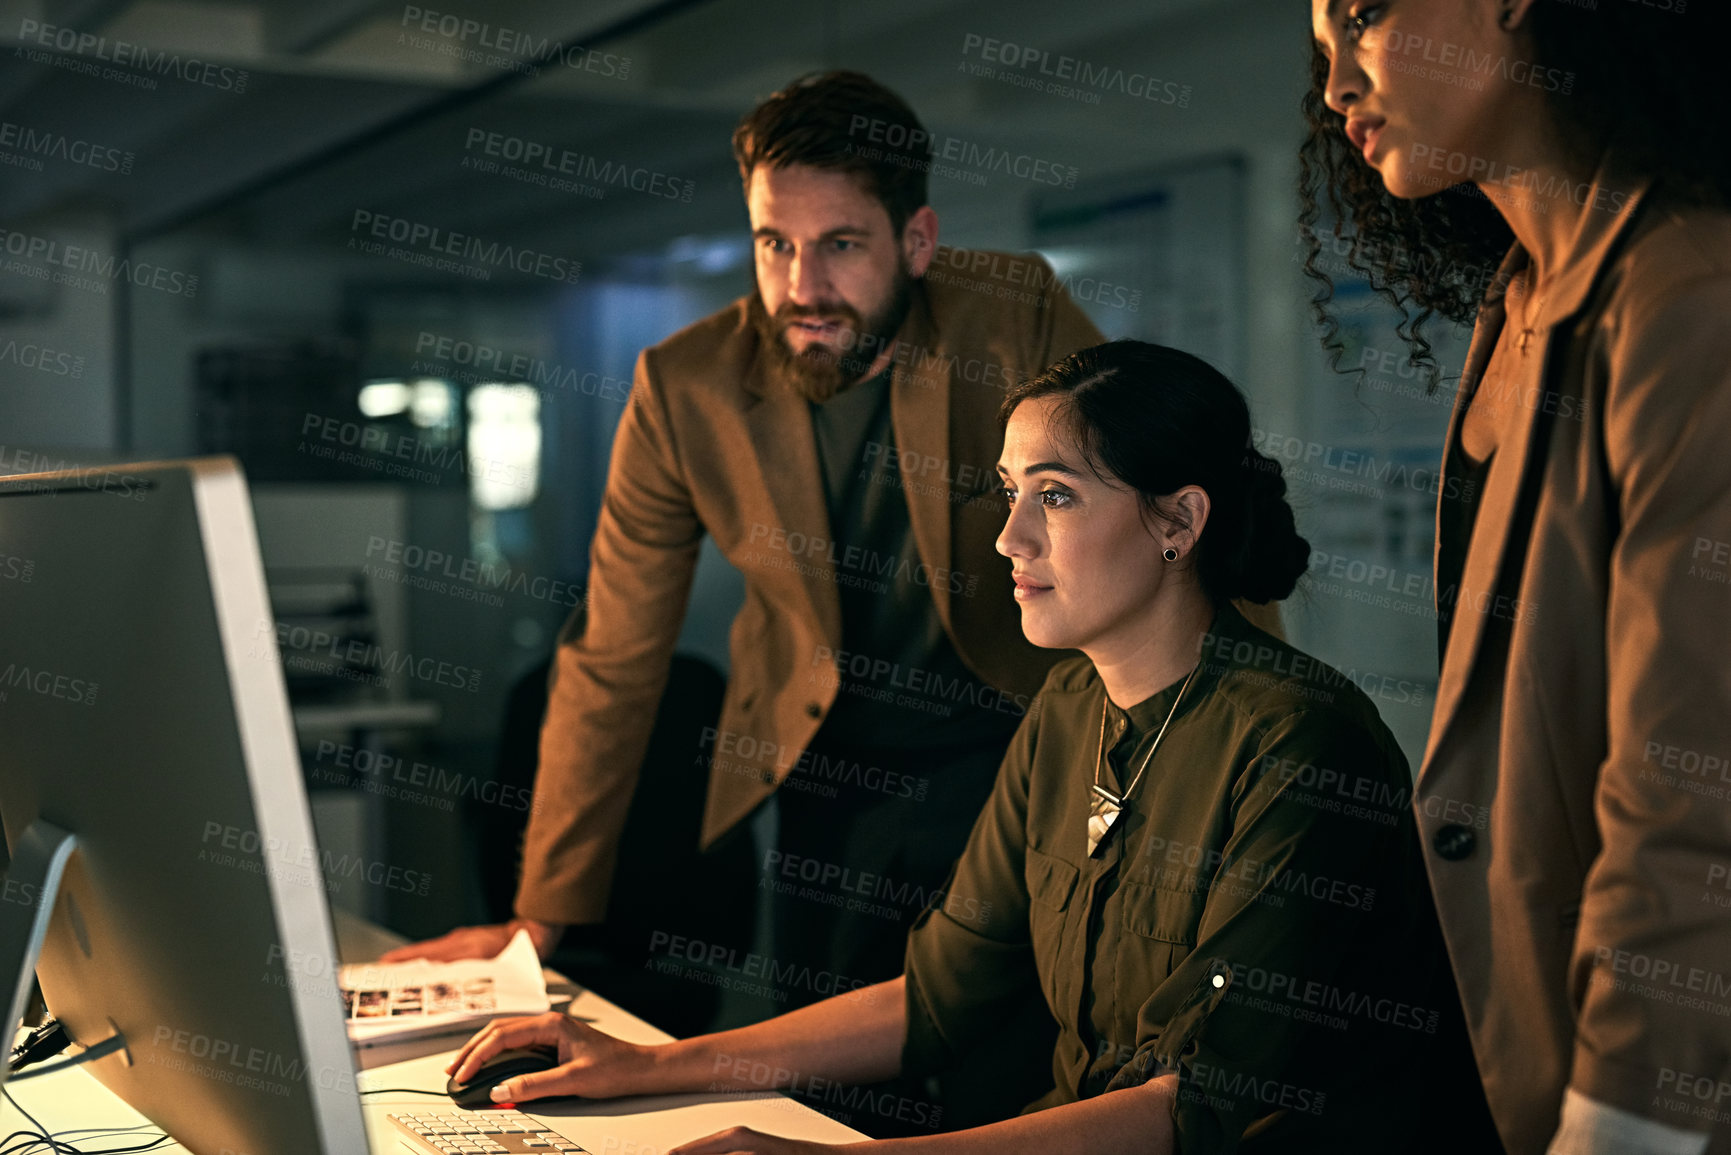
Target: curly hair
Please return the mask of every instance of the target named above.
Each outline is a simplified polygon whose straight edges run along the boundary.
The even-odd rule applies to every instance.
[[[1548,92],[1548,104],[1567,154],[1590,169],[1613,140],[1624,165],[1665,182],[1669,192],[1696,203],[1722,205],[1731,199],[1731,116],[1726,115],[1718,57],[1726,42],[1728,0],[1658,0],[1652,5],[1606,0],[1537,0],[1529,16],[1536,64],[1573,73],[1569,90]],[[1441,377],[1425,327],[1435,318],[1470,325],[1515,237],[1503,217],[1474,184],[1464,182],[1412,201],[1394,197],[1346,136],[1344,117],[1328,108],[1324,98],[1329,68],[1327,56],[1313,43],[1310,87],[1301,105],[1309,133],[1300,149],[1299,218],[1304,272],[1319,285],[1310,303],[1330,366],[1339,372],[1345,348],[1334,311],[1334,275],[1360,276],[1401,314],[1396,330],[1408,346],[1408,363],[1424,373],[1433,391]]]

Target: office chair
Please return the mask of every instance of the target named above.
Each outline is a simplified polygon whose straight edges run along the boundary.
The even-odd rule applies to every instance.
[[[693,966],[654,948],[656,932],[736,949],[742,959],[752,948],[756,925],[755,852],[748,829],[740,828],[709,852],[698,852],[698,841],[709,771],[702,730],[717,724],[726,681],[707,660],[675,654],[624,830],[605,924],[569,928],[549,965],[661,1028],[681,1037],[710,1030],[722,1002],[719,985],[704,981]],[[471,800],[465,805],[464,826],[479,868],[488,919],[499,922],[512,917],[527,812]],[[508,694],[495,772],[500,784],[528,791],[534,782],[541,725],[546,709],[550,657],[520,676]],[[663,973],[651,964],[659,957],[673,973]]]

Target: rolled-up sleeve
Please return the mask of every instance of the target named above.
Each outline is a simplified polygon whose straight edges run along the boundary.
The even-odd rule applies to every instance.
[[[1353,951],[1362,950],[1372,921],[1385,913],[1404,918],[1417,885],[1416,859],[1399,841],[1412,835],[1406,820],[1406,764],[1396,747],[1379,742],[1355,719],[1329,709],[1292,714],[1246,744],[1227,842],[1215,870],[1197,883],[1207,889],[1194,947],[1139,1008],[1135,1050],[1107,1087],[1114,1091],[1174,1071],[1180,1076],[1175,1118],[1177,1149],[1187,1155],[1234,1152],[1245,1129],[1259,1118],[1280,1111],[1320,1114],[1327,1109],[1329,1087],[1351,1072],[1300,1069],[1299,1044],[1309,1026],[1304,1016],[1284,1014],[1257,996],[1272,985],[1335,984]],[[1375,821],[1328,804],[1305,787],[1323,774],[1346,794],[1381,800]],[[1369,1053],[1354,1061],[1383,1062]]]
[[[943,1069],[1004,1020],[1005,1014],[1037,992],[1038,981],[1028,919],[1028,899],[1024,877],[1029,778],[1044,696],[1035,698],[1008,749],[991,796],[943,890],[919,917],[910,933],[905,965],[908,1027],[902,1056],[903,1074],[927,1074]]]

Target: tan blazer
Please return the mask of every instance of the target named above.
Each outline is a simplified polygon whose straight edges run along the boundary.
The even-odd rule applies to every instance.
[[[1435,556],[1444,652],[1435,716],[1414,798],[1430,876],[1488,1100],[1510,1155],[1541,1155],[1556,1128],[1565,1088],[1671,1126],[1706,1132],[1699,1079],[1731,1091],[1731,997],[1731,584],[1731,266],[1731,213],[1680,209],[1637,180],[1620,180],[1596,176],[1583,226],[1545,298],[1527,352],[1495,386],[1521,402],[1502,429],[1482,494],[1467,500],[1459,448],[1462,417],[1505,320],[1496,294],[1481,309],[1448,436]],[[1717,1124],[1712,1151],[1731,1150],[1731,1125]],[[1518,246],[1504,266],[1505,275],[1526,264]],[[1705,1106],[1731,1111],[1731,1094]]]
[[[769,374],[743,299],[642,352],[614,445],[591,561],[587,600],[565,625],[557,651],[516,908],[519,915],[564,924],[596,922],[604,913],[619,837],[681,626],[701,538],[706,532],[745,579],[745,601],[730,633],[731,672],[714,742],[702,837],[708,846],[772,794],[822,723],[839,689],[833,653],[842,647],[837,579],[849,580],[849,558],[830,550],[828,518],[808,403]],[[1003,439],[996,414],[1008,386],[1103,338],[1037,258],[941,250],[900,332],[890,393],[893,426],[913,531],[940,619],[962,659],[978,677],[1004,693],[1006,713],[1036,694],[1048,667],[1068,653],[1035,648],[1023,638],[1007,561],[993,548],[1006,516],[995,469]]]

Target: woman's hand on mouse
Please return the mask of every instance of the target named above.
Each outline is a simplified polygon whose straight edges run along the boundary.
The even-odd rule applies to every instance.
[[[545,1071],[516,1076],[500,1084],[493,1097],[497,1102],[520,1102],[544,1097],[574,1095],[595,1098],[615,1097],[644,1091],[643,1081],[653,1064],[652,1048],[624,1042],[557,1011],[540,1015],[496,1020],[479,1031],[462,1047],[446,1071],[460,1082],[470,1081],[486,1060],[506,1049],[541,1046],[557,1048],[558,1065]]]
[[[765,1134],[751,1128],[738,1126],[669,1150],[668,1155],[820,1155],[841,1150],[838,1146],[807,1141],[794,1140]],[[855,1149],[861,1145],[853,1144],[848,1149]]]

